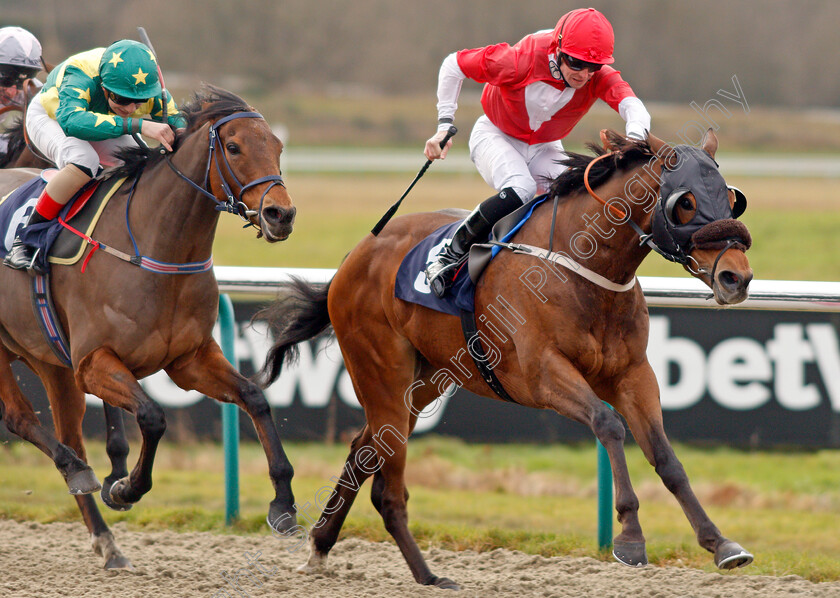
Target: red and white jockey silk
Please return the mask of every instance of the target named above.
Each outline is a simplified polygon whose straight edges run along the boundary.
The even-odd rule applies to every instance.
[[[439,118],[452,118],[457,107],[457,100],[463,78],[470,78],[485,85],[481,100],[484,111],[490,121],[506,134],[532,145],[559,140],[566,137],[587,112],[597,99],[601,99],[618,112],[627,123],[627,133],[642,138],[650,125],[649,115],[630,87],[613,67],[603,66],[583,88],[575,90],[553,76],[548,61],[556,57],[557,46],[554,30],[545,30],[526,36],[513,46],[504,43],[473,49],[462,50],[448,57],[442,65],[439,81],[438,98]]]

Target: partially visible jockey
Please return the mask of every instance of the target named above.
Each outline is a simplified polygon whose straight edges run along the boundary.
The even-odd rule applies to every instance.
[[[0,28],[0,107],[12,106],[22,109],[25,100],[23,88],[26,81],[31,80],[38,88],[42,84],[33,78],[42,68],[42,48],[37,38],[31,32],[19,27],[10,26]],[[7,150],[8,140],[5,134],[0,134],[0,154]]]
[[[136,145],[130,134],[137,133],[156,140],[170,152],[176,135],[171,127],[183,128],[186,124],[171,96],[167,95],[167,122],[162,122],[162,91],[154,55],[147,46],[133,40],[119,40],[107,48],[97,48],[71,56],[50,73],[42,90],[29,104],[25,126],[31,143],[60,169],[46,186],[25,226],[54,219],[71,198],[104,167],[116,165],[114,153],[121,148]],[[25,269],[34,267],[35,249],[16,238],[4,263],[12,268]]]
[[[8,26],[0,28],[0,106],[16,105],[22,107],[23,97],[23,83],[28,79],[33,79],[42,68],[42,48],[37,38],[31,32],[19,27]]]
[[[439,297],[445,294],[474,242],[487,236],[495,223],[540,193],[546,192],[551,181],[566,168],[556,162],[565,157],[561,141],[600,98],[618,112],[625,122],[627,137],[645,139],[650,126],[650,115],[617,70],[607,65],[613,64],[614,30],[604,15],[592,8],[574,10],[562,16],[553,30],[544,30],[526,36],[513,46],[504,43],[452,53],[443,60],[438,81],[438,132],[426,142],[424,153],[429,160],[444,158],[452,144],[450,140],[443,149],[439,146],[453,121],[462,82],[467,78],[485,84],[481,99],[484,114],[477,120],[469,140],[470,155],[480,174],[498,193],[480,204],[456,231],[451,242],[426,269],[426,275],[433,292]]]

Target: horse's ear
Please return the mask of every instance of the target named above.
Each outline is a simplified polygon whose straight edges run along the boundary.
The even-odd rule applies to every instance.
[[[702,143],[702,149],[706,151],[714,160],[715,154],[718,148],[718,140],[712,128],[709,128],[706,132],[703,138]]]
[[[613,151],[617,149],[615,145],[611,141],[609,138],[609,129],[601,129],[599,135],[603,148],[607,151]]]
[[[678,164],[679,159],[675,152],[674,148],[669,144],[653,135],[652,133],[648,132],[647,141],[652,151],[659,159],[665,168],[671,169]]]

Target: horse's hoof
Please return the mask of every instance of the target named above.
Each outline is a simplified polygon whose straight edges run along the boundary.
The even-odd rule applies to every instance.
[[[108,559],[105,564],[105,570],[111,570],[124,569],[129,571],[133,571],[135,570],[131,562],[126,557],[121,554],[115,554]]]
[[[126,502],[120,498],[119,493],[127,484],[127,478],[123,478],[109,485],[106,478],[106,487],[103,487],[101,494],[104,503],[110,508],[117,511],[126,511],[132,508],[133,504]]]
[[[754,560],[754,556],[748,552],[738,544],[730,540],[726,540],[717,547],[715,554],[715,562],[718,568],[727,570],[747,566]]]
[[[449,579],[444,577],[437,578],[432,585],[439,588],[443,589],[456,590],[461,590],[460,586],[455,582]]]
[[[628,542],[624,543],[615,543],[612,554],[619,563],[632,567],[642,567],[647,565],[648,561],[646,553],[645,542]]]
[[[296,512],[293,510],[287,510],[284,508],[271,505],[267,518],[267,522],[271,529],[283,536],[288,536],[298,531]]]
[[[98,491],[103,487],[90,467],[74,473],[67,477],[66,481],[70,494],[75,495],[81,495],[90,494]]]

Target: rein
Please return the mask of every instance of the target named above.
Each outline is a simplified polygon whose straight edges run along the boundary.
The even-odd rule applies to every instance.
[[[237,214],[251,225],[259,228],[248,220],[248,216],[257,213],[261,213],[265,195],[277,184],[285,187],[281,175],[267,175],[243,185],[232,170],[221,146],[221,140],[217,131],[220,126],[236,118],[263,118],[261,114],[254,112],[238,112],[220,119],[211,125],[208,135],[209,139],[209,153],[205,171],[203,186],[199,186],[173,164],[168,154],[164,154],[165,161],[174,172],[195,190],[214,202],[216,210]],[[61,225],[94,247],[84,261],[80,271],[84,272],[93,254],[100,248],[112,255],[148,271],[164,274],[189,274],[209,271],[213,266],[212,256],[202,262],[178,263],[163,262],[141,255],[130,225],[129,211],[136,187],[142,172],[137,174],[132,183],[126,205],[126,225],[134,250],[133,256],[95,240],[66,223],[63,219],[58,218]],[[261,196],[259,212],[248,210],[246,205],[241,200],[243,193],[249,189],[264,182],[272,182]],[[211,164],[215,165],[221,184],[226,196],[226,201],[219,200],[208,189]],[[224,176],[218,158],[221,153],[227,171],[240,188],[238,194],[234,195]],[[214,153],[218,145],[219,154]]]

